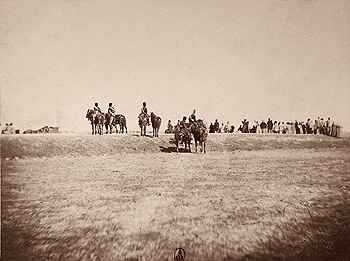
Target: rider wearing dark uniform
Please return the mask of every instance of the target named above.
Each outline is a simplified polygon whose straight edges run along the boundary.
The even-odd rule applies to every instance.
[[[109,114],[113,116],[114,116],[116,111],[112,103],[109,103],[108,114]]]
[[[186,127],[186,123],[187,117],[185,116],[183,116],[182,122],[181,120],[179,126],[180,124],[180,130]]]
[[[98,112],[98,113],[102,113],[102,112],[97,102],[96,101],[94,108],[93,109],[95,113]]]
[[[141,114],[146,114],[147,116],[147,111],[146,102],[143,102],[143,107],[141,109]]]
[[[192,114],[191,114],[189,118],[189,122],[192,123],[196,122],[196,114],[195,116],[196,110],[194,109]]]
[[[193,112],[189,117],[189,123],[191,124],[195,124],[193,125],[197,126],[196,115],[195,116],[196,111],[194,108]]]
[[[141,108],[141,112],[139,116],[139,119],[141,115],[143,115],[147,117],[147,125],[151,124],[149,122],[149,116],[147,112],[146,102],[143,102],[143,107]]]

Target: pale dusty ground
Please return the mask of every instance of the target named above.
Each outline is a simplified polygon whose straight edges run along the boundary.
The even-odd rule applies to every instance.
[[[3,216],[3,254],[7,251],[8,259],[25,256],[30,260],[68,260],[171,260],[174,249],[180,246],[186,250],[186,260],[222,260],[226,257],[239,258],[255,250],[257,244],[269,238],[281,224],[309,218],[328,212],[326,207],[314,214],[312,205],[322,199],[342,197],[350,191],[350,149],[286,149],[280,150],[243,151],[227,152],[211,152],[206,155],[181,153],[122,153],[106,156],[59,156],[48,158],[36,158],[3,160],[2,170]]]

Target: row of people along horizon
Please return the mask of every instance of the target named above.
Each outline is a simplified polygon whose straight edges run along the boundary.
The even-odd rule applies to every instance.
[[[288,121],[284,122],[278,121],[274,121],[269,118],[266,122],[264,120],[260,122],[258,121],[249,122],[246,118],[241,123],[236,132],[247,133],[264,133],[287,134],[320,134],[333,136],[337,136],[337,131],[338,131],[335,127],[334,120],[333,122],[329,116],[326,121],[322,118],[318,117],[314,121],[309,118],[305,122],[295,120],[294,122]],[[234,133],[235,129],[235,125],[231,125],[229,121],[220,124],[217,118],[213,124],[211,121],[209,128],[209,133]],[[196,110],[194,109],[192,113],[188,118],[188,121],[191,122],[196,121]],[[174,130],[174,125],[173,127],[170,119],[167,126],[166,133],[172,133]],[[184,116],[182,120],[178,120],[177,125],[181,127],[186,123],[188,117]],[[112,103],[109,102],[108,113],[115,114],[116,111]],[[143,102],[140,114],[147,113],[146,102]],[[93,110],[101,112],[101,110],[96,102]]]
[[[219,123],[218,119],[215,120],[213,124],[212,121],[209,126],[209,133],[232,133],[236,132],[247,133],[256,133],[293,134],[320,134],[333,136],[337,136],[336,132],[339,130],[335,128],[334,120],[333,122],[329,116],[326,121],[322,118],[318,117],[318,118],[312,121],[309,117],[306,122],[302,121],[297,121],[297,120],[293,122],[289,121],[284,122],[282,121],[273,121],[269,117],[267,121],[256,121],[250,122],[246,119],[244,119],[236,130],[235,126],[228,121],[224,124],[223,122]],[[174,128],[169,119],[167,128],[165,132],[170,134]],[[195,120],[195,109],[194,112],[189,118],[189,122]],[[184,116],[182,121],[178,121],[177,125],[181,125],[188,118]]]

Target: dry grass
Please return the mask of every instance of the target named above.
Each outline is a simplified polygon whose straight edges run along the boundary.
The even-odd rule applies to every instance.
[[[324,137],[281,137],[240,135],[236,139],[226,135],[211,135],[208,155],[181,153],[160,153],[160,149],[171,146],[167,136],[156,139],[127,136],[112,137],[68,136],[51,135],[34,137],[30,145],[30,138],[21,136],[17,142],[28,147],[16,152],[16,138],[8,137],[4,138],[2,169],[2,204],[3,216],[2,253],[5,260],[171,260],[174,249],[180,246],[186,250],[186,260],[323,260],[346,258],[346,242],[350,242],[347,234],[350,230],[348,221],[350,205],[350,148],[347,140]],[[92,156],[91,141],[94,145],[99,137],[101,142],[98,152],[106,148],[106,141],[119,140],[117,154],[114,147],[104,156]],[[61,142],[63,148],[52,157],[31,157],[35,155],[41,155],[37,146],[44,148],[49,156]],[[260,151],[242,150],[256,143]],[[81,148],[85,144],[84,154],[72,149]],[[236,152],[227,152],[230,143]],[[135,153],[129,153],[129,147],[136,147]],[[154,153],[150,153],[148,146],[154,147]],[[283,149],[276,149],[277,144],[282,144]],[[72,140],[77,141],[68,148]],[[309,149],[311,143],[315,149]]]
[[[132,135],[107,135],[71,134],[41,134],[27,135],[1,135],[2,154],[1,157],[10,159],[16,157],[22,158],[63,156],[76,156],[113,155],[117,153],[162,152],[175,152],[175,145],[170,143],[174,135],[162,135],[158,138],[144,137],[140,137],[136,134]],[[208,151],[214,152],[229,152],[241,150],[294,149],[350,148],[350,137],[340,139],[321,135],[286,135],[264,134],[257,135],[251,134],[210,134],[208,138]]]

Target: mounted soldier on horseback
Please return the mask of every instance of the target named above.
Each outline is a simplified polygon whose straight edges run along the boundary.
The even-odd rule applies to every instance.
[[[208,135],[208,131],[206,126],[203,120],[201,119],[196,120],[196,110],[194,109],[192,114],[190,115],[189,119],[190,131],[194,139],[195,143],[195,149],[197,153],[197,148],[198,142],[201,147],[201,152],[202,152],[206,153],[206,143]]]
[[[179,144],[185,144],[185,149],[189,148],[188,149],[188,151],[191,152],[191,145],[190,147],[191,141],[191,135],[189,123],[186,122],[187,118],[185,115],[182,120],[178,124],[175,128],[174,135],[175,144],[177,149],[177,152],[179,152]]]
[[[145,136],[146,134],[146,128],[149,124],[150,126],[149,117],[150,117],[147,112],[146,102],[143,102],[143,108],[142,106],[141,111],[138,117],[139,121],[139,124],[141,132],[141,136]]]
[[[113,123],[116,111],[112,103],[109,103],[109,106],[106,114],[105,115],[105,122],[106,134],[108,134],[108,129],[109,127],[109,132],[111,135],[112,131]]]
[[[97,102],[94,104],[94,108],[93,109],[95,114],[99,114],[98,113],[102,114],[102,112]]]
[[[87,119],[91,122],[92,130],[92,134],[98,134],[102,135],[103,133],[104,115],[99,107],[98,103],[96,102],[93,109],[88,109],[86,116]]]

